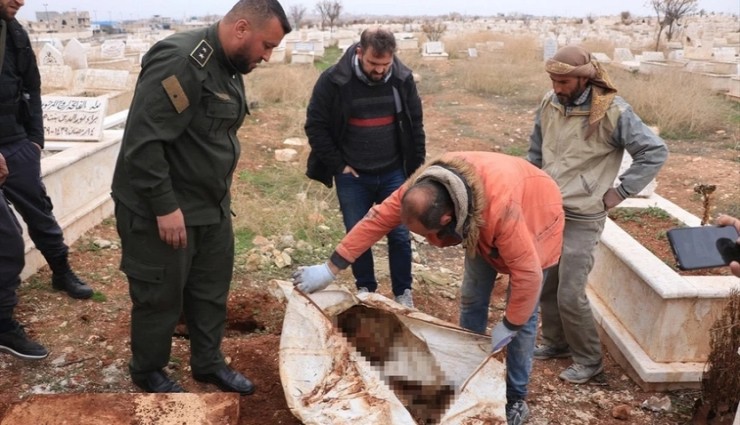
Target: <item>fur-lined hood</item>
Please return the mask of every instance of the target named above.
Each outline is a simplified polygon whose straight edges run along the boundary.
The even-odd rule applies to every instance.
[[[463,244],[468,255],[474,258],[481,228],[485,223],[483,216],[483,212],[486,208],[487,202],[480,180],[473,165],[463,159],[452,154],[445,154],[426,163],[413,174],[407,181],[407,189],[417,182],[421,178],[426,178],[425,174],[432,166],[439,166],[451,171],[459,176],[463,181],[467,190],[463,195],[468,201],[467,214],[462,224],[462,232]],[[461,217],[457,217],[457,212],[455,219],[460,223]]]

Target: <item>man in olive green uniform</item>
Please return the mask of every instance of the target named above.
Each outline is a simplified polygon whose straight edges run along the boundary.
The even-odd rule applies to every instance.
[[[269,60],[272,51],[292,29],[278,0],[240,0],[222,20],[207,28],[176,34],[154,45],[144,58],[113,179],[112,194],[116,202],[116,219],[123,250],[121,268],[128,278],[133,306],[131,316],[131,343],[132,357],[129,367],[133,382],[147,392],[183,392],[182,388],[162,370],[169,362],[172,336],[179,317],[184,313],[190,336],[192,373],[196,380],[215,384],[224,391],[251,394],[256,388],[247,378],[226,366],[220,347],[225,328],[227,295],[232,275],[234,253],[230,203],[230,185],[240,152],[240,143],[236,134],[247,112],[242,74],[248,73],[260,62]]]

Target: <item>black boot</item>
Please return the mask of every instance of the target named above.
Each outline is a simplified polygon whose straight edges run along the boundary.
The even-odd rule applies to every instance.
[[[63,273],[52,273],[52,287],[57,290],[64,290],[71,297],[77,299],[88,299],[92,297],[93,293],[92,288],[79,278],[75,273],[70,270]]]
[[[69,262],[67,252],[50,257],[44,256],[52,272],[52,287],[57,290],[64,290],[71,297],[77,299],[87,299],[91,298],[93,294],[93,290],[72,271]]]

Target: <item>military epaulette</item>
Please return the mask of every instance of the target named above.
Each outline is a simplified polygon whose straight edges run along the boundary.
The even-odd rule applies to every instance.
[[[201,68],[205,67],[212,55],[214,50],[212,46],[203,38],[191,53],[190,56]]]

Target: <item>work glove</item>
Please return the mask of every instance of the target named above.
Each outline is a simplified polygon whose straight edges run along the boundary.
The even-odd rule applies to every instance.
[[[493,330],[491,335],[492,353],[496,353],[502,349],[511,342],[511,341],[516,335],[518,331],[507,328],[503,321],[500,321]]]
[[[292,276],[296,288],[301,291],[307,293],[312,293],[326,288],[336,277],[330,269],[328,263],[325,263],[306,267],[300,267]]]

